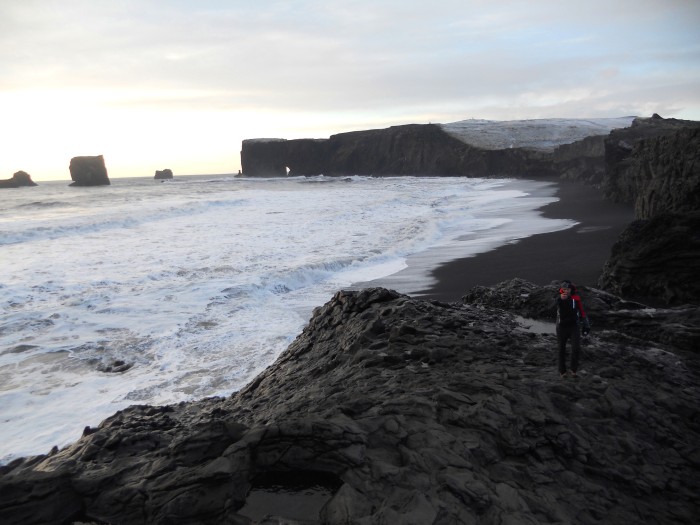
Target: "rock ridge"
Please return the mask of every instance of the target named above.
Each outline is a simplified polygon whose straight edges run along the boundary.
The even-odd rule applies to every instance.
[[[651,309],[591,288],[583,290],[595,329],[584,345],[583,369],[578,380],[561,380],[556,372],[555,337],[551,332],[552,301],[556,288],[515,280],[490,289],[475,290],[461,303],[446,304],[415,299],[381,288],[339,293],[315,311],[306,328],[278,359],[243,390],[226,399],[215,398],[165,407],[135,406],[113,415],[68,448],[43,456],[20,459],[0,469],[0,517],[4,523],[62,523],[80,521],[129,524],[134,523],[496,523],[692,523],[700,510],[700,393],[698,381],[698,308]],[[249,502],[259,480],[269,475],[321,478],[334,487],[326,500],[309,515],[292,517],[289,507],[268,505],[269,516],[250,514]],[[546,320],[551,330],[532,331],[522,314]]]

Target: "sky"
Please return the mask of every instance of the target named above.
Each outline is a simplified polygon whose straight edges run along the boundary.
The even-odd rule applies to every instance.
[[[70,180],[69,163],[73,156],[104,155],[109,177],[154,176],[155,170],[169,168],[177,175],[238,173],[242,140],[249,138],[326,138],[335,133],[413,123],[447,123],[471,118],[499,120],[550,118],[590,118],[653,115],[700,120],[700,8],[698,0],[588,0],[584,1],[494,0],[284,0],[0,0],[0,180],[22,169],[36,180]]]

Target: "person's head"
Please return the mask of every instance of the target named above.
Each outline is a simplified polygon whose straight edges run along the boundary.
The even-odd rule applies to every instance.
[[[561,285],[560,288],[566,289],[569,291],[569,295],[577,293],[576,292],[576,286],[569,280],[564,280]]]
[[[565,298],[569,296],[570,292],[570,291],[568,288],[564,287],[560,287],[559,291],[560,295],[561,298]]]

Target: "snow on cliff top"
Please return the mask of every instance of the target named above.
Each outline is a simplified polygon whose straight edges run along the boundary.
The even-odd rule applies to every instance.
[[[440,125],[448,134],[470,145],[485,149],[525,148],[550,152],[560,145],[575,142],[589,136],[609,134],[613,129],[630,127],[635,117],[584,119],[546,119],[499,121],[473,119]]]

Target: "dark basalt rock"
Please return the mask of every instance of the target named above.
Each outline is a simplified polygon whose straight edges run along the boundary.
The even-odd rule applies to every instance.
[[[87,156],[75,157],[71,159],[69,168],[73,182],[70,186],[89,186],[110,185],[110,181],[108,177],[103,155],[98,156]]]
[[[165,169],[163,170],[156,170],[155,174],[154,179],[158,180],[165,179],[173,179],[173,173],[171,169]]]
[[[438,125],[418,125],[414,124],[380,129],[338,134],[326,139],[259,139],[243,140],[241,158],[243,173],[247,176],[342,175],[436,175],[445,176],[462,175],[483,177],[498,176],[515,176],[519,177],[551,175],[551,167],[546,161],[547,155],[537,151],[518,148],[502,150],[486,150],[469,145],[448,134]]]
[[[700,210],[700,122],[656,118],[643,120],[638,118],[632,127],[612,132],[606,142],[607,175],[603,187],[605,197],[615,201],[634,204],[637,218],[647,219],[661,213],[681,213]]]
[[[606,142],[607,172],[603,188],[606,196],[616,201],[634,203],[636,217],[640,220],[633,223],[625,230],[614,247],[599,281],[599,286],[614,293],[634,297],[649,298],[669,304],[698,303],[699,285],[694,270],[700,266],[700,241],[698,232],[700,207],[700,123],[670,119],[663,119],[656,115],[651,119],[637,119],[632,127],[612,132]]]
[[[606,263],[599,281],[599,286],[614,293],[628,297],[649,298],[668,304],[681,304],[685,303],[700,304],[700,281],[697,275],[697,270],[700,266],[700,210],[684,214],[660,214],[648,220],[639,220],[632,223],[625,229],[612,249],[610,258]]]
[[[326,305],[315,310],[309,324],[278,360],[241,391],[227,399],[210,399],[165,407],[132,406],[90,429],[74,445],[48,455],[18,460],[0,469],[0,521],[9,524],[91,522],[108,523],[251,523],[247,499],[272,480],[309,479],[330,488],[329,500],[312,516],[294,517],[290,505],[270,506],[264,523],[636,523],[693,523],[700,509],[700,396],[697,353],[686,351],[661,334],[676,331],[697,348],[698,309],[654,310],[589,288],[582,291],[593,322],[593,333],[586,340],[579,379],[560,380],[556,368],[555,335],[528,330],[516,314],[544,312],[554,299],[553,287],[539,287],[520,280],[469,294],[469,302],[449,304],[413,299],[382,288],[337,293]],[[290,492],[288,502],[305,496]]]
[[[17,171],[11,179],[0,180],[0,189],[5,188],[11,188],[28,187],[37,186],[37,184],[31,180],[31,176],[27,173],[23,171]]]

